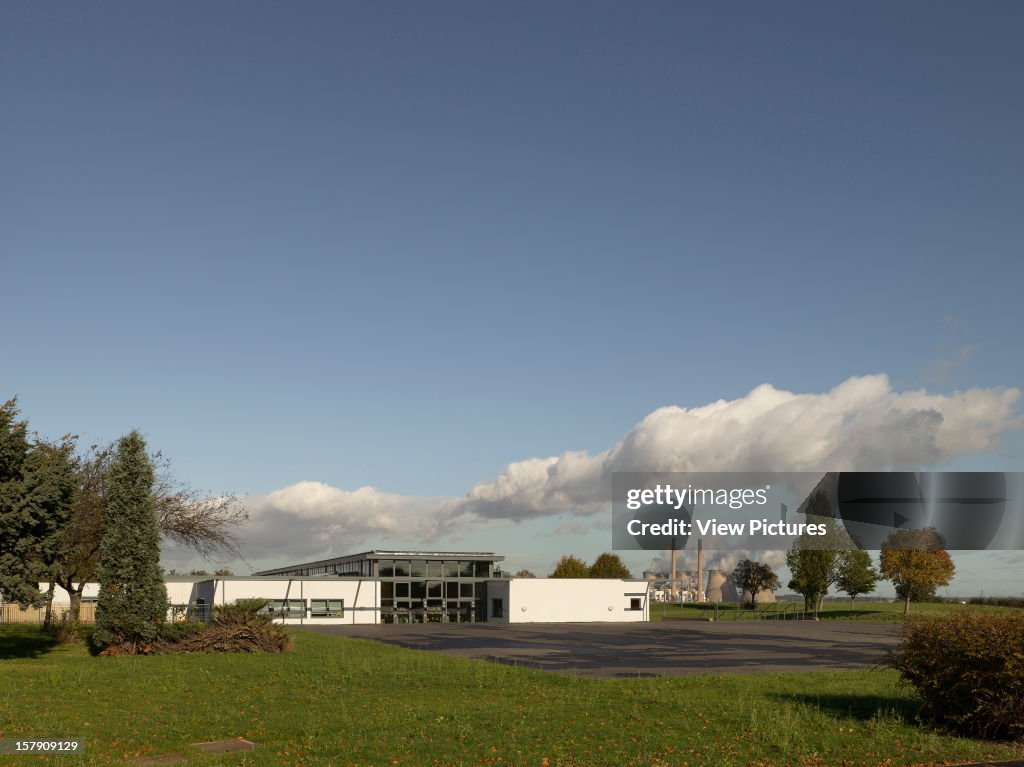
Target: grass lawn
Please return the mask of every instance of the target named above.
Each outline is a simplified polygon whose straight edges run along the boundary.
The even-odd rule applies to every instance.
[[[0,737],[85,737],[89,751],[81,757],[0,756],[1,765],[116,765],[140,755],[189,754],[188,765],[567,765],[650,766],[910,765],[1024,757],[1024,747],[953,738],[911,724],[916,706],[892,672],[876,671],[618,680],[584,679],[297,631],[295,652],[282,655],[212,655],[92,658],[81,648],[45,646],[37,629],[0,626]],[[192,753],[187,743],[241,735],[262,744],[256,752],[223,756]]]
[[[857,601],[852,610],[849,600],[839,602],[827,601],[819,613],[820,620],[857,620],[879,622],[900,622],[904,620],[902,602]],[[652,602],[650,606],[650,620],[657,621],[666,619],[706,619],[713,614],[713,607],[706,604],[672,604]],[[946,615],[958,610],[989,612],[1002,612],[1020,610],[1019,608],[984,605],[967,605],[936,603],[911,603],[911,617],[932,617]],[[719,620],[751,620],[755,615],[746,605],[722,604],[719,610]],[[759,617],[771,619],[790,602],[758,607]],[[785,615],[792,619],[801,606],[793,603]]]

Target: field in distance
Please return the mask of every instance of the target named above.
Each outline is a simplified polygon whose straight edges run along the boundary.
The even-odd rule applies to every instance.
[[[681,619],[706,620],[717,615],[718,620],[795,619],[804,615],[802,602],[781,602],[758,606],[756,613],[749,606],[730,603],[721,603],[716,614],[714,605],[689,603],[677,604],[652,602],[650,606],[650,620]],[[851,608],[850,600],[836,601],[828,600],[817,615],[822,620],[855,620],[885,622],[900,622],[904,620],[902,601],[879,601],[857,600]],[[984,612],[1000,612],[1020,610],[1020,608],[985,605],[942,603],[911,603],[911,617],[939,617],[957,610],[964,610]]]

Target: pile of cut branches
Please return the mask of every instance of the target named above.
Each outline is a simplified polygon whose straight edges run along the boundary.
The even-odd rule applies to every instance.
[[[205,630],[185,636],[176,641],[160,642],[157,651],[175,653],[208,652],[284,652],[292,649],[292,638],[283,628],[273,623],[272,618],[265,610],[266,600],[239,600],[231,605],[216,606],[212,622]]]
[[[272,624],[261,626],[233,625],[220,625],[214,624],[205,630],[173,645],[168,649],[172,652],[283,652],[291,649],[291,637],[278,627]]]

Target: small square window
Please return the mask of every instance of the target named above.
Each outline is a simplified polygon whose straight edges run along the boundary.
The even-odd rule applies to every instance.
[[[340,618],[344,617],[344,600],[336,599],[312,599],[310,603],[311,607],[311,617],[333,617]]]
[[[269,600],[264,610],[270,613],[275,618],[291,618],[289,619],[302,618],[305,616],[305,600]]]
[[[630,599],[630,611],[637,611],[642,610],[641,598],[637,597]]]

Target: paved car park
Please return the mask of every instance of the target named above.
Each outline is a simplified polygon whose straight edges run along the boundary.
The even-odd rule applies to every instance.
[[[396,624],[332,626],[306,626],[308,630],[333,635],[373,640],[409,648],[592,677],[680,676],[707,673],[760,673],[860,668],[877,665],[887,650],[896,646],[898,629],[895,625],[832,621],[755,621],[733,622],[667,621],[636,624]]]

